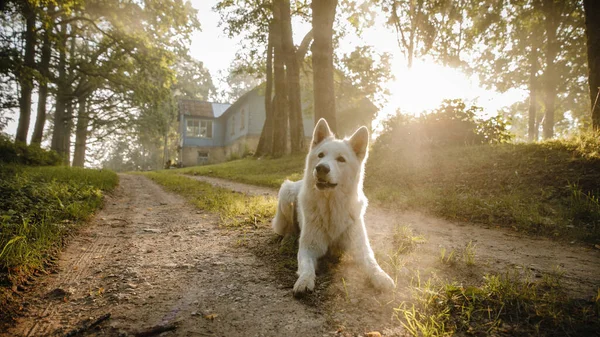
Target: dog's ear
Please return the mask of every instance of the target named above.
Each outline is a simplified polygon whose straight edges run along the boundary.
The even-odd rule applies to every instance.
[[[322,117],[317,123],[315,127],[313,132],[313,136],[311,146],[311,148],[317,145],[323,141],[323,140],[334,136],[330,129],[328,124],[326,120]]]
[[[364,126],[359,127],[355,132],[347,141],[354,151],[358,158],[361,162],[366,156],[368,148],[369,142],[369,134],[368,129]]]

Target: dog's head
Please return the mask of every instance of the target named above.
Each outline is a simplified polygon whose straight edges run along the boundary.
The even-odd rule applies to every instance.
[[[363,126],[357,129],[351,137],[342,140],[336,139],[330,129],[328,124],[325,119],[320,119],[315,127],[312,140],[309,154],[307,158],[306,177],[309,178],[316,188],[320,190],[339,188],[345,189],[349,186],[357,186],[360,182],[362,178],[363,164],[366,159],[368,150],[369,136],[367,128]]]

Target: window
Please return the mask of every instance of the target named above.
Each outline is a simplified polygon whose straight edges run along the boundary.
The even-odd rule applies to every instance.
[[[209,158],[209,153],[205,152],[198,151],[198,156],[197,163],[201,165],[208,164]]]
[[[235,115],[233,115],[231,119],[231,126],[230,131],[231,129],[230,134],[231,136],[235,135]]]
[[[208,120],[187,120],[186,136],[190,137],[207,138],[212,138],[212,121]]]
[[[242,108],[241,113],[240,130],[244,130],[245,128],[245,110],[243,109]]]

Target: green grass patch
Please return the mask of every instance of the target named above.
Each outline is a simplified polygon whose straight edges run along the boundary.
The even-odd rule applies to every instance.
[[[388,153],[375,153],[368,162],[365,186],[368,196],[382,204],[426,211],[449,219],[509,227],[532,234],[594,242],[600,239],[600,159],[598,152],[600,141],[593,142],[587,139],[583,140],[554,141],[536,144],[509,144],[411,150],[403,149]]]
[[[30,167],[10,165],[0,167],[0,288],[2,288],[0,299],[3,308],[8,308],[7,296],[10,296],[10,291],[37,270],[43,270],[46,263],[62,245],[66,236],[75,228],[88,219],[102,205],[104,193],[113,189],[118,183],[118,177],[114,172],[106,170],[95,170],[54,166],[48,167]],[[4,317],[8,313],[3,310],[0,314]]]
[[[423,282],[417,277],[411,287],[413,291],[413,299],[410,303],[404,302],[395,309],[397,318],[412,336],[445,336],[454,334],[465,335],[556,336],[576,336],[593,335],[600,330],[600,303],[598,298],[587,300],[573,300],[566,295],[560,283],[561,274],[548,275],[535,283],[529,277],[524,278],[515,272],[508,272],[503,274],[484,276],[482,284],[475,286],[466,286],[456,283],[442,283],[436,284],[430,280]]]
[[[260,196],[249,196],[226,189],[212,186],[211,184],[195,180],[181,175],[171,174],[171,171],[165,171],[141,173],[164,187],[168,190],[181,195],[199,208],[220,215],[222,225],[231,226],[257,225],[260,223],[269,222],[275,214],[276,206],[276,199],[272,197]]]
[[[296,155],[275,159],[258,159],[251,157],[213,165],[202,166],[170,170],[167,172],[194,175],[201,175],[233,180],[244,183],[276,188],[280,186],[285,179],[289,179],[294,181],[302,179],[303,170],[305,155]]]

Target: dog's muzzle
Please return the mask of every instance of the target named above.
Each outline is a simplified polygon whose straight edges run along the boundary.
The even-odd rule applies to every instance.
[[[328,181],[327,177],[330,170],[329,166],[325,164],[320,164],[315,167],[315,174],[317,179],[316,186],[319,190],[325,190],[323,189],[333,188],[337,186],[337,184],[332,183]]]

